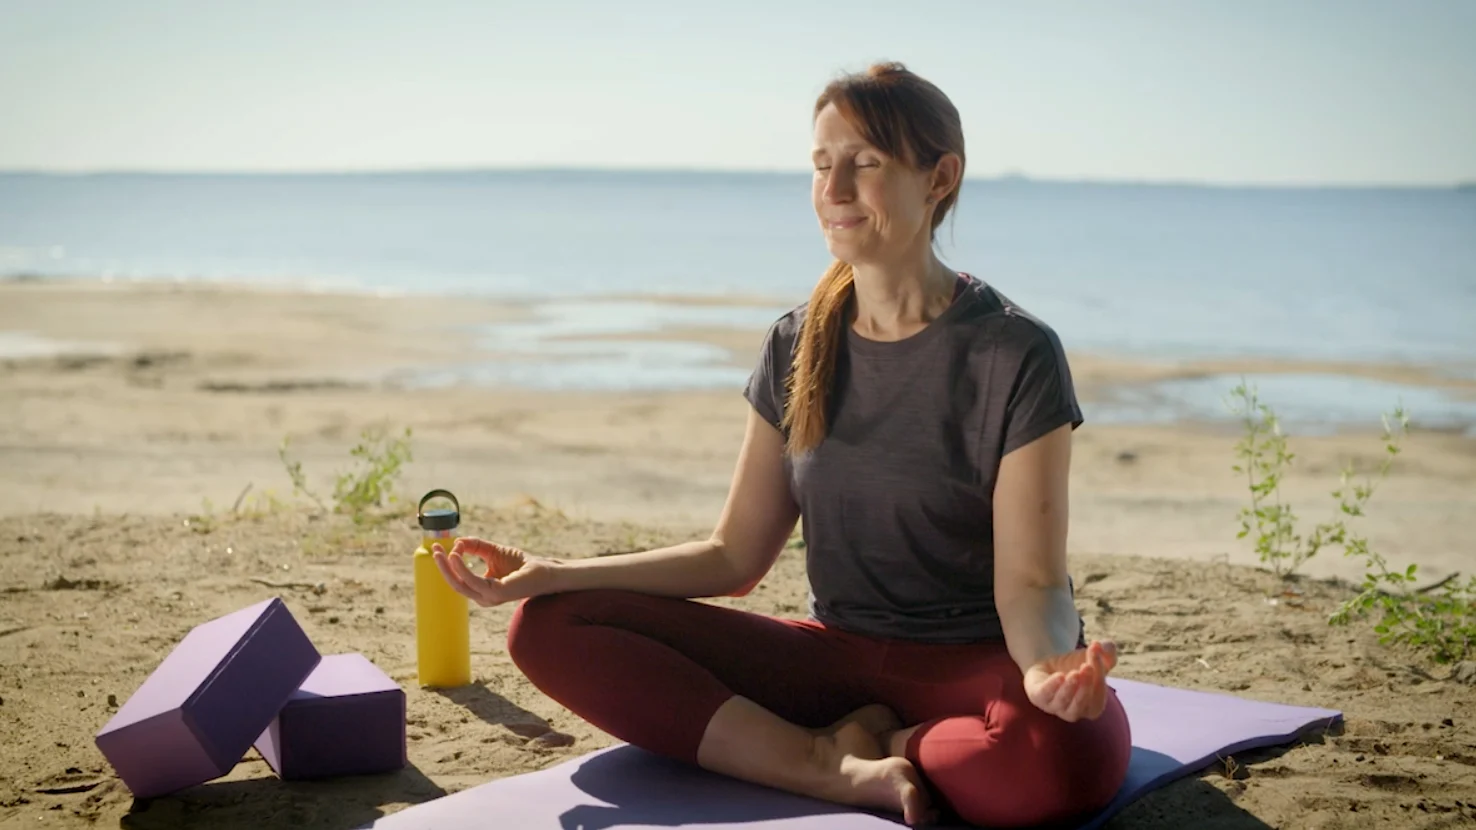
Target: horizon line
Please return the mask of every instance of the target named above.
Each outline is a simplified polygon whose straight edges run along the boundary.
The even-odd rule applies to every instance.
[[[489,174],[589,174],[612,175],[666,175],[783,177],[805,175],[812,172],[804,168],[743,168],[535,165],[507,166],[341,168],[270,168],[258,169],[204,168],[145,168],[103,167],[86,169],[34,168],[0,168],[0,176],[104,177],[109,176],[290,177],[429,176]],[[1440,182],[1398,181],[1294,181],[1256,180],[1238,181],[1178,178],[1121,178],[1078,176],[1044,176],[1015,171],[966,175],[963,181],[1035,183],[1039,184],[1240,189],[1363,190],[1453,190],[1476,189],[1476,175]]]

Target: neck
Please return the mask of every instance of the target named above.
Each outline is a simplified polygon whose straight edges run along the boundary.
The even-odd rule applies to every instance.
[[[893,341],[905,339],[919,332],[946,310],[952,302],[957,275],[936,257],[929,246],[922,255],[900,263],[854,265],[855,312],[851,323],[856,332],[868,340]]]

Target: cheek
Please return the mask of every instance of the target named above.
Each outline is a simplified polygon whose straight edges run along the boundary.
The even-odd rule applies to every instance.
[[[868,191],[868,202],[879,219],[881,227],[891,232],[905,231],[921,221],[920,201],[910,189],[897,183],[877,181]]]

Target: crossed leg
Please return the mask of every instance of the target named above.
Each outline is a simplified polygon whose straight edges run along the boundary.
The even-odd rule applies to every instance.
[[[643,748],[742,779],[839,802],[901,812],[910,823],[928,819],[930,791],[966,821],[999,825],[1031,823],[1094,808],[1104,790],[1108,799],[1122,778],[1115,773],[1117,755],[1126,774],[1126,721],[1114,700],[1100,721],[1072,725],[1037,710],[1022,697],[1017,667],[998,663],[1003,649],[988,645],[939,649],[878,641],[804,621],[783,620],[707,604],[618,591],[588,591],[537,597],[519,606],[509,632],[509,651],[516,664],[541,691],[609,734]],[[908,731],[902,752],[891,755],[877,733],[901,726],[892,713],[919,727]],[[893,657],[916,664],[898,675]]]

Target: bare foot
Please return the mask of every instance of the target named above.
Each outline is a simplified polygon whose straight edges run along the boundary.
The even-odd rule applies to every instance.
[[[888,707],[882,704],[871,704],[848,714],[829,726],[810,730],[815,736],[831,736],[847,724],[858,724],[877,739],[883,757],[889,756],[904,758],[907,741],[918,727],[905,728],[899,717]]]
[[[916,769],[904,758],[886,757],[879,739],[862,722],[865,718],[839,721],[832,733],[817,737],[816,746],[822,768],[835,774],[835,789],[822,796],[837,802],[901,813],[906,823],[913,826],[929,823],[935,819],[926,790]]]
[[[810,730],[817,736],[832,736],[843,727],[849,724],[858,724],[869,733],[876,736],[884,749],[886,745],[883,736],[901,729],[903,725],[897,715],[888,707],[882,704],[870,704],[848,714],[829,726]]]

